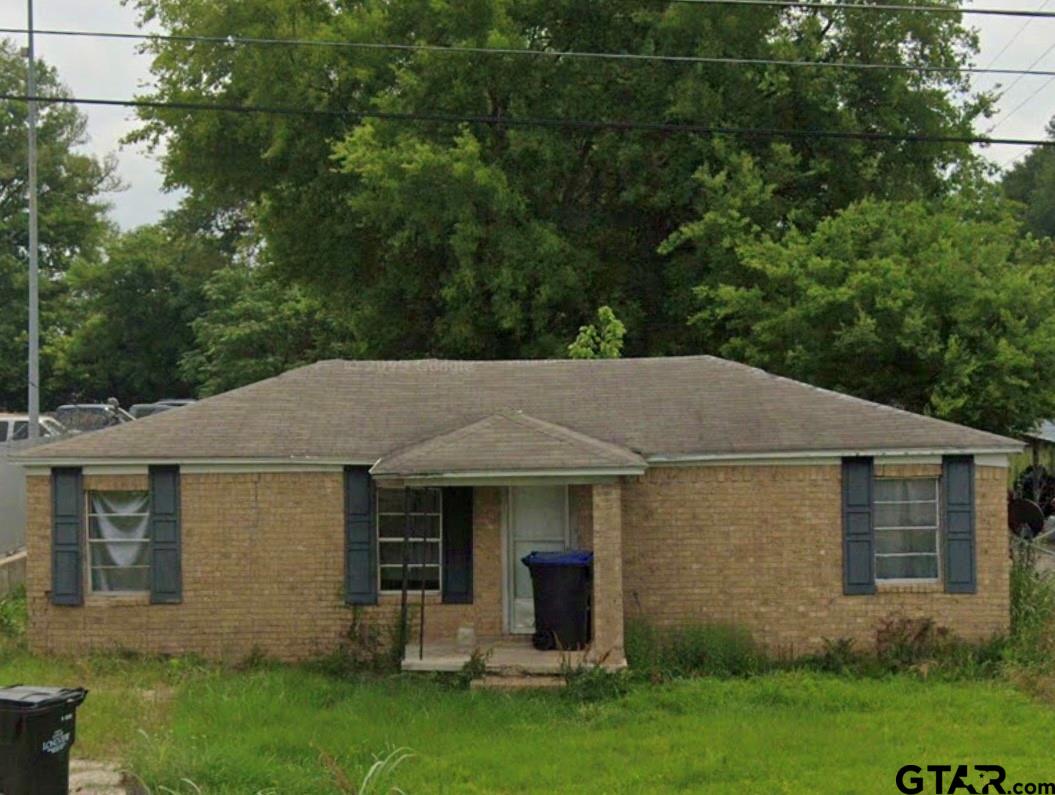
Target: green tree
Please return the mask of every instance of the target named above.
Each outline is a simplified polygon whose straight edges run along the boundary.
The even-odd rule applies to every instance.
[[[191,323],[207,308],[202,284],[212,272],[228,263],[221,245],[215,239],[180,228],[178,213],[163,223],[112,236],[106,243],[106,257],[100,260],[75,262],[66,275],[71,294],[68,312],[72,320],[68,333],[55,337],[49,345],[55,361],[55,382],[68,398],[94,399],[115,396],[125,405],[190,394],[195,386],[182,377],[179,363],[195,344]]]
[[[323,359],[361,357],[362,353],[346,323],[327,312],[320,301],[298,286],[284,284],[271,273],[268,267],[241,262],[216,271],[204,285],[207,304],[205,311],[192,324],[196,346],[184,354],[180,372],[187,381],[198,385],[201,396],[214,394],[281,373],[289,369]]]
[[[1055,237],[1055,146],[1038,146],[1032,150],[1005,175],[1002,181],[1003,192],[1010,198],[1024,205],[1024,217],[1028,230],[1036,236]],[[1047,125],[1048,136],[1055,142],[1055,117]]]
[[[699,287],[696,294],[703,307],[692,320],[721,355],[842,392],[998,432],[1022,430],[1055,413],[1055,245],[1025,237],[1008,205],[994,199],[970,204],[954,199],[935,206],[924,202],[859,202],[819,224],[814,231],[792,231],[782,240],[747,241],[736,250],[742,267],[737,278]]]
[[[62,397],[55,380],[51,342],[64,333],[70,323],[64,274],[76,263],[98,261],[103,241],[110,231],[101,194],[117,187],[112,164],[75,151],[85,140],[85,118],[72,106],[42,105],[39,113],[38,150],[40,257],[42,407],[46,407]],[[27,160],[27,105],[22,102],[0,100],[0,302],[0,407],[23,410],[26,404],[28,338],[27,327],[28,251]],[[12,42],[0,38],[0,91],[18,94],[25,90],[26,62]],[[61,95],[67,93],[53,68],[38,63],[38,92],[44,95]]]
[[[691,288],[738,263],[730,243],[746,231],[777,235],[794,225],[805,228],[866,195],[892,199],[937,198],[975,176],[975,161],[966,145],[801,137],[777,142],[763,138],[360,119],[335,113],[358,110],[509,117],[579,118],[841,131],[864,130],[921,135],[965,135],[989,103],[953,71],[806,69],[759,65],[697,64],[317,47],[266,47],[160,40],[152,43],[155,99],[299,107],[335,112],[318,116],[186,112],[162,108],[143,108],[142,140],[163,142],[166,179],[218,213],[249,207],[279,275],[315,291],[346,320],[364,354],[381,357],[432,355],[491,357],[562,355],[581,322],[599,305],[614,304],[635,332],[628,353],[672,353],[699,349],[700,339],[685,322],[693,310]],[[976,40],[954,14],[865,13],[616,0],[585,4],[580,0],[361,0],[349,4],[322,0],[135,0],[142,14],[173,34],[269,36],[485,47],[868,62],[957,67],[970,59]]]
[[[597,313],[597,323],[581,326],[576,338],[568,347],[568,357],[575,359],[605,359],[620,358],[626,329],[609,306],[601,306]]]

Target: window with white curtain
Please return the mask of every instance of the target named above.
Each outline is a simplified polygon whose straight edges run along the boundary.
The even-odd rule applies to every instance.
[[[87,520],[89,580],[90,591],[98,593],[144,592],[149,590],[149,519],[150,499],[147,491],[93,491],[88,493],[88,507]]]
[[[423,584],[427,592],[439,592],[441,575],[442,515],[442,494],[440,488],[381,488],[376,489],[380,592],[399,592],[402,588],[403,543],[406,532],[405,521],[408,513],[410,524],[408,550],[408,590],[420,591]],[[404,506],[404,496],[409,497],[409,505]]]
[[[938,478],[879,478],[875,480],[874,503],[874,519],[876,550],[876,580],[912,580],[933,581],[939,579],[940,539],[939,482]]]

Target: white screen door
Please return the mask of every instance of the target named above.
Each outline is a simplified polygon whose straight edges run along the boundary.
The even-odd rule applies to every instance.
[[[533,551],[560,551],[566,548],[568,531],[566,486],[510,487],[509,496],[509,564],[507,572],[509,603],[509,625],[511,633],[532,633],[534,629],[533,593],[529,569],[522,563],[522,558]]]

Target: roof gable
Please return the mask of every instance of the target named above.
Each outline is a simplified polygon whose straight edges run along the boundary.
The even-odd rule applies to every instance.
[[[611,474],[641,472],[645,467],[645,460],[630,450],[515,411],[494,414],[455,430],[412,445],[380,459],[371,469],[372,475],[403,477],[483,472],[520,473],[547,471],[603,471]]]

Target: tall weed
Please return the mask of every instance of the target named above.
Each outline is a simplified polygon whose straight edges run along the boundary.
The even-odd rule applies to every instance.
[[[1036,563],[1037,554],[1030,542],[1016,541],[1013,550],[1013,561],[1010,580],[1011,592],[1011,634],[1006,657],[1012,665],[1021,668],[1050,670],[1055,662],[1055,574],[1038,570]]]
[[[672,678],[707,675],[731,677],[752,675],[766,670],[771,663],[764,651],[745,628],[727,624],[696,624],[666,629],[658,628],[646,622],[635,621],[628,624],[626,638],[626,653],[630,669],[655,681]]]
[[[8,595],[0,599],[0,637],[6,638],[13,641],[20,642],[24,639],[27,625],[27,613],[26,592],[24,586],[19,586]]]

